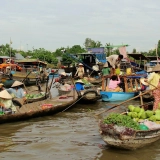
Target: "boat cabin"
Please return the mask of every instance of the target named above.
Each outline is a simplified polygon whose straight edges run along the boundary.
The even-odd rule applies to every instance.
[[[22,68],[22,72],[27,72],[33,70],[37,71],[41,71],[46,69],[47,63],[46,63],[42,61],[40,61],[36,59],[22,59],[20,60],[15,60],[16,63]]]

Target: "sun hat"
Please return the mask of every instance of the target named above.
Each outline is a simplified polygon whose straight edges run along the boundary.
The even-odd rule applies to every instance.
[[[80,83],[84,84],[85,83],[81,80],[78,80],[74,83]]]
[[[0,92],[0,98],[8,99],[12,99],[12,96],[5,90],[4,90]]]
[[[81,63],[79,63],[79,66],[83,66],[83,64]]]
[[[64,76],[66,76],[66,73],[64,72],[59,73]]]
[[[144,85],[147,86],[150,85],[146,82],[144,81],[147,79],[143,78],[140,78],[140,82]]]
[[[0,86],[3,86],[5,84],[1,83],[0,82]]]
[[[19,81],[15,81],[12,85],[11,87],[15,87],[18,86],[23,85],[23,83]]]
[[[156,71],[160,71],[160,65],[159,64],[157,65],[155,67],[154,66],[152,70],[153,72]]]
[[[108,63],[105,63],[103,67],[108,67]]]
[[[152,72],[152,68],[148,68],[147,71],[148,72]]]

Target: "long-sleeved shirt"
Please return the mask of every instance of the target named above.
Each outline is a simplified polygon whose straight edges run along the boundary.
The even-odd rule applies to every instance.
[[[108,63],[109,62],[112,67],[113,68],[114,68],[121,62],[118,60],[118,56],[120,55],[112,55],[108,57],[107,58]]]
[[[25,95],[24,90],[22,88],[18,88],[17,90],[14,88],[8,88],[10,89],[6,89],[9,93],[14,95],[15,97],[20,98],[24,97]]]
[[[148,86],[150,87],[148,88],[153,89],[156,87],[153,87],[156,86],[157,87],[160,80],[160,74],[158,74],[154,72],[150,74],[148,80],[149,83],[151,84],[153,84]],[[151,85],[155,85],[153,86]]]
[[[3,104],[6,109],[12,109],[12,111],[16,112],[17,111],[16,108],[13,103],[12,100],[8,99],[4,99],[0,98],[0,103]]]
[[[116,81],[110,80],[108,88],[111,89],[115,89],[120,82],[120,80],[118,76],[118,80],[119,81],[115,80]]]

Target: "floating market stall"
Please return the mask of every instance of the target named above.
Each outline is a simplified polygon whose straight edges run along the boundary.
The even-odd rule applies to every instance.
[[[126,112],[122,112],[127,110],[123,107],[116,110],[111,110],[112,113],[110,113],[106,116],[105,116],[100,120],[99,121],[99,130],[102,138],[106,144],[113,147],[131,150],[137,149],[143,147],[152,143],[160,139],[160,111],[159,109],[155,111],[147,110],[146,111],[142,108],[136,106],[130,105],[128,107],[128,111]]]
[[[32,118],[45,116],[54,114],[59,112],[64,111],[71,107],[72,106],[77,102],[78,98],[77,94],[73,91],[67,96],[58,96],[54,98],[50,99],[42,100],[44,101],[39,101],[32,103],[25,104],[21,106],[16,104],[17,112],[14,114],[5,114],[2,112],[0,112],[0,123],[5,123],[19,121],[26,120]]]
[[[111,77],[110,76],[106,76],[102,78],[102,91],[101,89],[100,93],[102,97],[102,101],[124,101],[133,97],[137,95],[141,89],[142,83],[141,85],[140,78],[147,76],[146,75],[147,74],[142,75],[126,75],[120,76],[121,82],[124,82],[120,84],[121,90],[120,92],[105,91],[106,89],[107,83],[107,79]]]

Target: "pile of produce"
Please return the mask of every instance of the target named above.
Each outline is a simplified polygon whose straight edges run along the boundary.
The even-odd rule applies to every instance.
[[[37,94],[26,94],[25,97],[27,99],[34,99],[39,98],[44,96],[46,94],[43,92],[41,92]]]
[[[158,109],[155,111],[148,110],[146,111],[142,108],[131,105],[128,106],[129,113],[128,111],[128,116],[132,117],[133,119],[137,121],[147,119],[154,122],[156,121],[160,121],[160,110]]]
[[[126,115],[124,115],[117,113],[111,113],[110,115],[105,118],[104,117],[103,123],[106,124],[113,124],[119,126],[123,126],[129,128],[131,128],[135,130],[139,130],[139,124],[133,120],[130,116]]]

